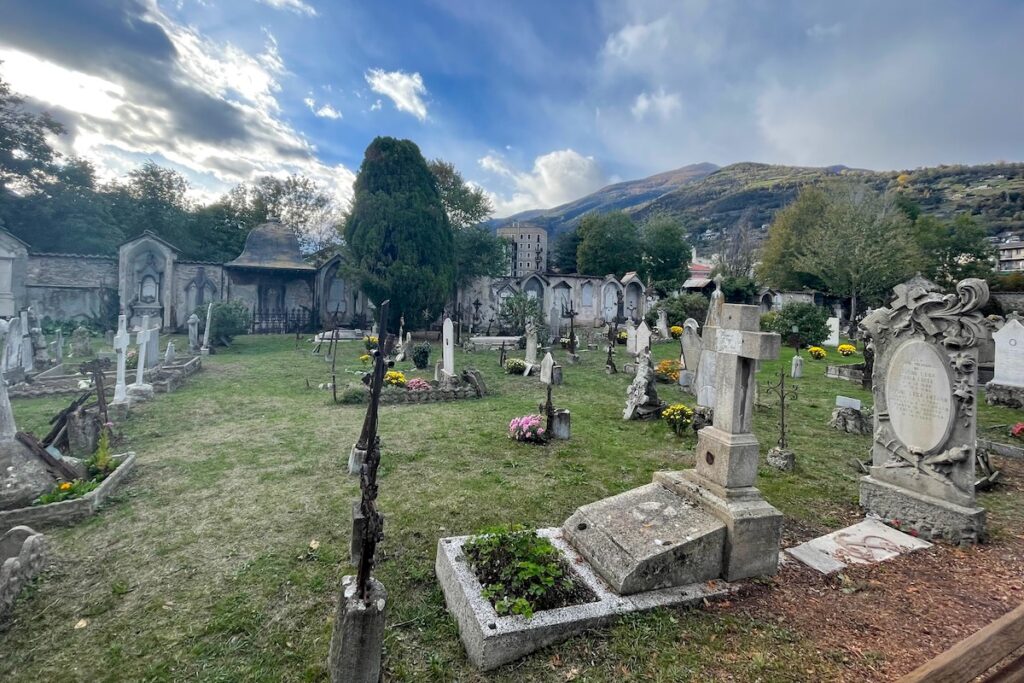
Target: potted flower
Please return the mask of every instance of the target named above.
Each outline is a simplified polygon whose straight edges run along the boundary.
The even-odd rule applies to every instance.
[[[839,345],[837,348],[837,350],[841,356],[847,357],[856,354],[856,347],[853,345],[844,343]]]
[[[683,332],[683,327],[676,325],[672,325],[669,330],[670,334],[673,339],[678,339],[682,336]]]
[[[385,373],[384,382],[387,386],[400,387],[405,387],[407,382],[405,375],[400,371],[390,370]]]
[[[540,415],[527,415],[512,419],[509,424],[508,431],[509,438],[516,441],[527,443],[544,443],[546,439],[542,418]]]
[[[812,346],[808,348],[808,352],[810,356],[813,360],[820,360],[825,358],[827,354],[824,348],[817,346]]]
[[[694,411],[683,403],[677,403],[669,406],[662,411],[662,417],[673,431],[679,436],[692,424]]]

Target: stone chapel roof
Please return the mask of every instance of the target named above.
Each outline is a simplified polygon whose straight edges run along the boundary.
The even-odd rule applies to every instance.
[[[225,264],[229,267],[235,267],[316,271],[315,267],[306,262],[302,257],[297,236],[288,228],[276,220],[271,220],[252,229],[246,239],[245,247],[239,257]]]

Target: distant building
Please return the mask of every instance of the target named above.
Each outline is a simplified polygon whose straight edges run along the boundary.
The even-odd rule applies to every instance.
[[[1017,272],[1024,271],[1024,241],[1013,241],[1004,243],[998,245],[998,268],[999,272]]]
[[[497,236],[511,240],[512,246],[512,252],[510,256],[510,267],[508,275],[514,278],[518,278],[530,273],[547,271],[548,234],[545,228],[536,225],[522,224],[517,222],[497,229]]]

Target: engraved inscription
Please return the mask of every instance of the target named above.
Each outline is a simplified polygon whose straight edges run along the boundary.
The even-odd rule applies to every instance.
[[[716,336],[716,352],[734,355],[740,355],[742,347],[742,334],[740,330],[726,329],[719,329]]]
[[[914,340],[904,344],[893,354],[886,377],[886,400],[891,423],[896,436],[908,448],[927,453],[944,444],[949,435],[955,416],[950,378],[942,354],[931,345],[922,341]]]

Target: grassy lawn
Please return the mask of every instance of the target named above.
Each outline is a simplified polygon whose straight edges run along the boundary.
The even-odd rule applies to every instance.
[[[125,489],[99,515],[75,527],[48,531],[52,566],[24,595],[0,631],[0,681],[323,680],[338,585],[348,566],[351,503],[358,495],[357,481],[346,474],[347,454],[360,429],[365,407],[332,405],[329,392],[306,388],[328,380],[329,365],[287,337],[240,337],[234,347],[204,361],[204,369],[181,390],[138,408],[123,427],[127,448],[139,453],[139,462]],[[390,680],[590,681],[720,679],[778,681],[836,679],[843,661],[774,621],[702,611],[664,610],[632,618],[484,675],[469,667],[432,570],[437,539],[501,523],[556,526],[579,505],[647,483],[655,470],[692,467],[695,437],[676,438],[664,424],[622,421],[627,375],[605,376],[602,352],[584,353],[584,364],[564,367],[565,385],[554,390],[555,404],[572,410],[572,440],[541,448],[510,442],[505,435],[509,418],[535,411],[544,394],[537,379],[500,375],[496,353],[456,354],[456,366],[476,365],[493,393],[482,400],[382,407],[380,422],[383,456],[380,503],[387,520],[376,573],[390,593],[385,665]],[[870,395],[850,383],[824,379],[824,362],[808,362],[787,422],[799,469],[788,475],[762,468],[758,486],[787,517],[787,541],[838,527],[858,518],[858,473],[851,460],[865,457],[870,437],[840,434],[826,428],[837,392],[869,401]],[[1024,501],[997,491],[982,495],[996,542],[1024,521]],[[19,428],[44,434],[47,418],[69,401],[63,398],[14,401]],[[359,381],[361,343],[342,343],[338,366],[346,381]],[[777,440],[777,410],[761,406],[755,428],[765,452]],[[1015,411],[980,408],[981,424],[1015,423]],[[791,349],[777,361],[764,363],[758,379],[765,383],[790,365]],[[663,385],[663,399],[693,403],[673,386]],[[659,359],[678,354],[676,343],[656,346]],[[407,376],[426,376],[403,363]],[[760,401],[775,403],[763,390]]]

